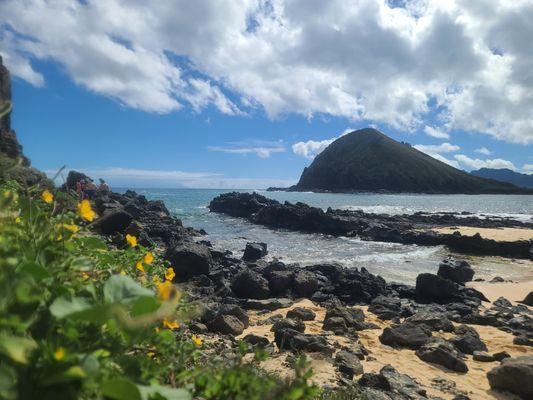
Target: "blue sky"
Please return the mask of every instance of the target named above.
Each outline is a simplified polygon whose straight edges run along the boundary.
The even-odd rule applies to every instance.
[[[318,151],[347,130],[374,126],[395,139],[409,142],[423,151],[466,171],[482,167],[509,167],[521,172],[533,172],[533,121],[530,110],[533,79],[523,72],[533,65],[533,55],[524,48],[529,27],[520,16],[533,12],[532,4],[506,9],[502,2],[497,16],[457,0],[443,9],[433,1],[409,2],[401,8],[379,0],[332,2],[304,2],[294,9],[295,3],[243,0],[225,8],[206,0],[192,6],[175,0],[171,11],[154,6],[149,17],[140,4],[129,7],[123,1],[58,1],[52,6],[27,0],[19,2],[5,1],[0,6],[0,53],[13,75],[13,126],[34,166],[52,172],[63,165],[106,178],[114,186],[258,188],[293,184]],[[508,40],[497,33],[503,29],[514,30]],[[485,22],[487,32],[476,31],[480,25],[463,21]],[[201,30],[189,20],[202,16]]]

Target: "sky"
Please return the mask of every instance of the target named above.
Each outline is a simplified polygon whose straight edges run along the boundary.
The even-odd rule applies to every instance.
[[[130,0],[0,0],[0,54],[13,75],[13,126],[33,166],[52,174],[63,166],[106,179],[113,186],[143,187],[260,188],[295,184],[305,166],[334,139],[350,131],[370,126],[458,168],[469,171],[483,167],[510,169],[533,174],[533,0],[327,0],[164,0],[153,2]]]

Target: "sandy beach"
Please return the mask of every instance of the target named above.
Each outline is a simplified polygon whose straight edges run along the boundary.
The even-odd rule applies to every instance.
[[[462,226],[455,226],[453,227],[446,227],[434,228],[431,230],[445,234],[451,234],[458,231],[464,236],[473,236],[478,233],[484,238],[499,241],[510,241],[529,240],[533,239],[533,229],[513,228],[486,228]]]
[[[494,301],[500,297],[503,297],[511,301],[516,302],[522,301],[528,293],[533,291],[533,280],[529,281],[521,282],[503,282],[499,283],[481,282],[471,282],[467,285],[476,289],[482,292],[491,302]]]
[[[377,373],[385,365],[390,364],[400,372],[410,376],[426,389],[429,395],[451,400],[458,394],[468,395],[470,399],[482,400],[487,399],[510,400],[519,398],[511,394],[496,392],[490,389],[486,374],[500,363],[474,361],[471,355],[467,355],[466,362],[469,369],[468,373],[457,373],[436,365],[425,362],[418,358],[413,350],[405,349],[396,349],[382,344],[378,339],[384,327],[392,323],[388,321],[382,321],[369,311],[367,306],[360,306],[366,316],[366,321],[377,325],[380,329],[369,329],[357,332],[359,336],[359,343],[369,351],[369,355],[362,362],[365,372]],[[305,321],[306,333],[326,336],[330,344],[336,349],[350,350],[358,340],[343,336],[338,336],[322,330],[326,309],[316,305],[307,298],[295,303],[290,307],[265,313],[250,311],[250,326],[237,338],[241,339],[251,332],[266,337],[272,342],[275,336],[270,330],[273,325],[263,323],[266,319],[277,314],[285,316],[288,311],[296,307],[304,307],[312,310],[316,315],[315,321]],[[494,327],[473,325],[488,348],[489,353],[506,351],[512,356],[519,356],[531,353],[531,348],[513,344],[513,336]],[[313,380],[318,385],[337,386],[339,374],[333,364],[333,357],[315,353],[307,353],[306,356],[314,373]],[[482,291],[492,300],[504,295],[511,300],[523,298],[522,294],[532,289],[533,282],[524,282],[520,284],[512,283],[491,284],[477,283],[472,285]],[[285,377],[293,373],[287,360],[288,352],[280,352],[276,350],[273,356],[261,364],[265,370]],[[449,338],[454,334],[435,332],[434,335]]]

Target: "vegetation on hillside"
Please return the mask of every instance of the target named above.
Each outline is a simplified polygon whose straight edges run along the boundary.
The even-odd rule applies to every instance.
[[[241,358],[249,348],[243,344],[230,358],[209,350],[209,345],[186,330],[186,322],[195,312],[195,306],[171,283],[175,271],[152,250],[138,245],[135,237],[129,236],[124,249],[109,248],[102,239],[91,234],[87,226],[97,217],[88,201],[79,203],[67,193],[35,188],[25,189],[12,181],[0,186],[0,318],[0,398],[13,399],[87,399],[104,398],[121,400],[150,399],[191,399],[194,395],[206,399],[282,399],[293,400],[317,398],[319,389],[308,382],[310,375],[303,359],[296,363],[294,380],[283,381],[260,370],[256,362],[244,363]],[[266,354],[256,349],[255,361],[263,359]]]
[[[455,168],[413,148],[408,144],[398,142],[374,129],[367,128],[352,132],[337,139],[315,158],[311,165],[305,168],[297,185],[291,189],[300,190],[324,190],[337,192],[378,191],[424,193],[526,193],[527,189],[519,188],[511,184],[477,177]]]

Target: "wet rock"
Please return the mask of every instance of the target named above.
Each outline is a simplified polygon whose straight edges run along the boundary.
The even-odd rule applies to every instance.
[[[448,279],[456,283],[463,284],[467,282],[471,281],[474,275],[474,271],[468,262],[461,260],[457,260],[453,257],[449,257],[440,263],[437,275],[445,279]]]
[[[414,349],[416,350],[425,344],[431,336],[431,331],[430,331],[422,325],[405,322],[401,324],[394,324],[384,329],[382,334],[379,337],[381,343],[394,347],[404,347]]]
[[[270,343],[268,339],[266,337],[252,333],[250,333],[243,338],[243,341],[248,343],[252,345],[252,346],[265,347],[269,345]]]
[[[529,306],[533,306],[533,291],[530,291],[527,296],[520,302]]]
[[[455,347],[463,353],[468,354],[473,354],[474,351],[488,351],[487,347],[481,339],[479,335],[475,329],[465,325],[462,325],[458,327],[457,326],[456,331],[457,335],[453,337],[449,340]]]
[[[454,332],[454,326],[452,322],[444,315],[440,313],[436,313],[424,311],[420,311],[408,318],[404,321],[416,324],[422,324],[433,331]]]
[[[274,294],[278,294],[285,293],[288,289],[292,287],[294,277],[294,273],[291,271],[273,271],[269,277],[268,284],[270,291]]]
[[[236,296],[241,298],[256,299],[265,299],[270,297],[270,291],[268,285],[268,281],[262,276],[257,273],[250,270],[245,270],[237,275],[232,282],[231,287]]]
[[[349,379],[353,379],[354,375],[359,375],[363,373],[363,367],[358,357],[354,354],[344,350],[342,350],[336,353],[335,360],[335,364],[341,373],[346,375]]]
[[[363,389],[366,399],[387,400],[391,399],[398,400],[423,400],[427,399],[427,395],[426,390],[420,387],[412,378],[407,375],[398,373],[392,366],[386,365],[381,369],[379,374],[369,373],[364,373],[358,382]]]
[[[372,300],[369,306],[368,311],[376,315],[382,320],[390,320],[399,317],[401,310],[401,303],[399,298],[393,297],[379,296]]]
[[[164,257],[172,264],[177,277],[187,278],[193,276],[205,274],[209,274],[211,268],[213,264],[213,260],[208,247],[192,242],[182,242],[173,247],[169,248]]]
[[[444,340],[444,339],[435,337],[429,340],[421,347],[416,351],[416,355],[423,361],[440,365],[453,371],[465,373],[469,370],[466,364],[460,357],[459,353],[455,350],[454,346]]]
[[[473,360],[481,362],[491,362],[496,361],[496,360],[494,356],[484,351],[474,351],[473,354]]]
[[[427,273],[423,273],[418,275],[416,280],[415,295],[420,301],[448,302],[459,297],[459,290],[456,283],[433,274]]]
[[[312,321],[316,318],[316,314],[310,309],[301,307],[296,307],[293,309],[288,311],[287,314],[287,318],[294,318],[299,319],[303,321]]]
[[[208,326],[209,330],[213,332],[224,334],[228,334],[236,336],[241,334],[245,328],[243,323],[236,317],[232,315],[218,315]]]
[[[247,242],[244,252],[243,257],[242,257],[244,261],[256,261],[263,257],[267,255],[268,251],[267,250],[267,244],[260,242]]]
[[[309,271],[300,271],[295,274],[293,283],[293,287],[296,294],[303,297],[308,297],[317,291],[318,287],[318,282],[317,278],[315,274]]]
[[[508,358],[502,361],[502,364],[489,371],[487,375],[491,388],[497,390],[508,391],[519,396],[524,400],[533,398],[533,356],[530,355],[513,358]]]
[[[272,298],[270,299],[260,299],[262,300],[255,299],[251,299],[247,301],[246,306],[248,309],[259,310],[267,310],[272,311],[277,309],[290,307],[293,303],[293,301],[289,299],[285,298]]]

